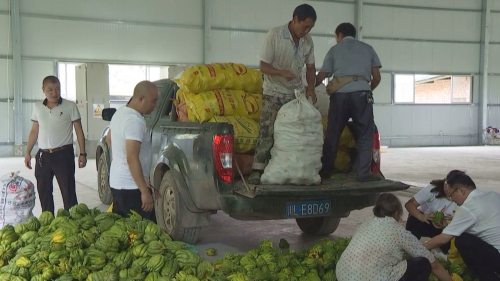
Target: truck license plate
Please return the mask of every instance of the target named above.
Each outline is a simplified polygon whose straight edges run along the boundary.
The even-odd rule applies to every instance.
[[[286,217],[289,218],[310,217],[325,216],[329,216],[331,213],[331,200],[323,200],[321,201],[295,202],[291,202],[286,204]]]

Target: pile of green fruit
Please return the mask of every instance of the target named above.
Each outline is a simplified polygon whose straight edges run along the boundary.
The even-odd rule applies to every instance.
[[[60,208],[55,219],[51,212],[43,212],[39,218],[32,217],[25,223],[20,223],[13,226],[7,225],[0,232],[0,280],[157,280],[172,280],[180,270],[195,270],[203,278],[215,269],[209,262],[201,262],[199,256],[188,250],[186,243],[174,241],[155,224],[134,213],[127,219],[113,213],[104,213],[96,208],[90,209],[84,204],[79,204],[66,211]]]
[[[347,237],[334,240],[324,239],[312,247],[298,251],[291,249],[289,244],[285,239],[280,240],[278,247],[274,247],[271,241],[267,240],[262,241],[259,247],[244,254],[228,254],[212,263],[201,259],[198,254],[192,251],[192,246],[182,242],[174,241],[154,223],[144,219],[134,211],[127,219],[113,213],[102,212],[96,208],[90,209],[84,204],[78,204],[67,211],[59,209],[55,218],[51,212],[43,212],[39,218],[32,217],[25,223],[20,223],[13,226],[7,225],[0,232],[0,281],[47,280],[69,280],[108,281],[123,280],[170,281],[174,280],[185,281],[246,281],[255,280],[336,281],[335,269],[337,263],[350,241]],[[463,265],[442,262],[449,272],[458,274],[466,281],[474,280]],[[209,256],[217,255],[216,249],[211,248],[206,251]],[[437,280],[433,276],[428,280]]]

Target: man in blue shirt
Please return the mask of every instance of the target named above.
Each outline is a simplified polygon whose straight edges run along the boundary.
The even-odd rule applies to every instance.
[[[316,78],[316,85],[320,84],[326,77],[334,76],[327,88],[330,98],[330,105],[327,130],[325,138],[322,161],[323,165],[320,175],[324,178],[329,178],[334,168],[334,162],[336,157],[338,141],[343,130],[351,117],[353,121],[354,133],[357,137],[358,157],[357,161],[358,165],[357,180],[364,181],[381,180],[380,176],[371,174],[372,149],[374,128],[372,91],[377,87],[381,80],[380,73],[381,63],[375,51],[371,46],[356,39],[356,29],[351,23],[341,23],[335,31],[337,44],[330,49],[326,56],[322,67]]]

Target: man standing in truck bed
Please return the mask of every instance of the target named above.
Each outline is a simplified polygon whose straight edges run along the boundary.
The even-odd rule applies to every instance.
[[[327,130],[324,143],[322,162],[323,166],[320,173],[323,178],[328,178],[332,175],[337,152],[337,147],[340,136],[349,119],[353,119],[358,150],[357,161],[358,165],[357,176],[357,181],[364,181],[381,180],[380,176],[371,174],[371,169],[374,122],[372,91],[377,87],[381,80],[380,71],[381,63],[375,51],[370,45],[356,40],[356,29],[351,23],[342,23],[335,30],[337,44],[328,51],[322,67],[316,78],[316,85],[320,84],[327,76],[334,76],[327,87],[327,91],[330,96],[330,104]]]
[[[263,96],[259,135],[257,141],[253,166],[253,171],[248,180],[252,184],[260,184],[260,178],[270,158],[270,151],[274,143],[273,139],[274,125],[278,112],[282,106],[295,98],[294,89],[303,89],[301,74],[304,64],[307,69],[307,79],[308,85],[306,91],[307,96],[312,98],[316,103],[316,96],[314,92],[315,74],[314,46],[311,36],[308,34],[314,26],[317,18],[314,8],[306,4],[297,7],[294,11],[292,21],[283,26],[271,29],[266,36],[260,55],[260,69],[264,73]]]

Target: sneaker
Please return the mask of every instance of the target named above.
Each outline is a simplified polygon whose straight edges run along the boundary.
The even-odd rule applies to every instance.
[[[261,183],[261,172],[257,171],[253,171],[255,172],[252,172],[248,179],[248,183],[251,184],[256,185],[260,185]]]
[[[359,182],[364,182],[379,181],[383,179],[382,176],[375,174],[371,174],[367,176],[362,178],[357,178],[356,180]]]

